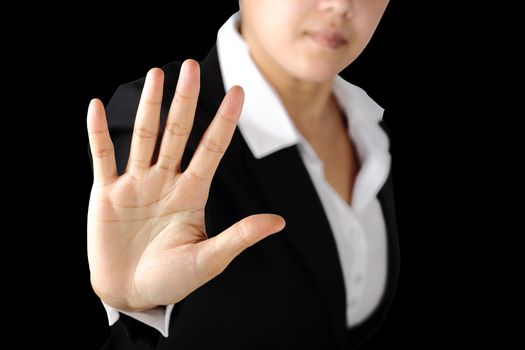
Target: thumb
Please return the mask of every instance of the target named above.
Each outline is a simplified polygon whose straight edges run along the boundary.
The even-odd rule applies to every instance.
[[[281,216],[273,214],[255,214],[247,217],[239,221],[216,236],[206,240],[202,241],[199,253],[199,269],[210,279],[216,276],[223,271],[230,262],[245,249],[272,234],[281,231],[285,225],[285,221]]]

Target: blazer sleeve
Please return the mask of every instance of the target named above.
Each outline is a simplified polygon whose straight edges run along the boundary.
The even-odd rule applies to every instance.
[[[106,115],[109,131],[114,147],[118,174],[122,175],[125,171],[130,149],[135,117],[145,79],[143,78],[132,82],[121,85],[114,94],[106,108]],[[111,327],[111,336],[101,350],[127,349],[155,350],[159,348],[165,338],[155,329],[121,312],[119,319]],[[160,129],[163,129],[170,103],[175,89],[165,85],[163,103],[161,109]],[[170,324],[176,321],[178,312],[184,301],[182,301],[174,306],[171,315]],[[153,160],[157,158],[162,133],[160,131]],[[89,158],[92,166],[92,156],[88,145]]]

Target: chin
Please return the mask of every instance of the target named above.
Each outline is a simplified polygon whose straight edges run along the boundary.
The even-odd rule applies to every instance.
[[[331,64],[306,64],[296,68],[294,74],[299,80],[305,81],[319,83],[325,82],[334,78],[342,69],[338,69],[338,66]]]

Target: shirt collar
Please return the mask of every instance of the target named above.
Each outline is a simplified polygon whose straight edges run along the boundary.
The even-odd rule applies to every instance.
[[[285,148],[305,141],[292,122],[277,93],[252,60],[246,43],[238,31],[237,24],[241,18],[238,11],[219,29],[217,40],[217,50],[225,91],[236,85],[242,86],[246,95],[238,126],[255,158],[260,158]],[[364,205],[365,198],[377,193],[388,174],[390,163],[388,138],[378,123],[382,118],[384,110],[359,87],[351,84],[338,75],[334,80],[333,87],[334,94],[347,119],[349,134],[355,145],[361,162],[361,169],[356,180],[353,203],[362,199]]]
[[[245,94],[244,104],[238,126],[252,152],[256,158],[260,158],[286,147],[296,144],[299,140],[297,132],[280,100],[277,93],[261,73],[251,58],[247,45],[236,28],[240,15],[236,12],[218,31],[217,46],[218,56],[224,84],[226,92],[235,85],[243,87]]]

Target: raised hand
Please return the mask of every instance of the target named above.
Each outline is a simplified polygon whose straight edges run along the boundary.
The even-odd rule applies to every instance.
[[[177,303],[194,290],[222,272],[231,261],[243,250],[271,234],[282,230],[285,224],[283,217],[271,214],[261,214],[248,216],[212,238],[207,237],[204,222],[204,210],[213,176],[222,157],[230,142],[242,108],[244,93],[240,87],[233,87],[226,95],[216,115],[202,139],[185,171],[180,171],[181,160],[193,123],[200,86],[199,67],[197,62],[187,59],[183,64],[174,97],[170,108],[157,163],[151,165],[157,137],[163,91],[163,71],[156,68],[148,72],[136,116],[129,158],[126,171],[122,176],[118,176],[112,142],[109,133],[103,105],[99,100],[91,100],[87,118],[88,132],[93,161],[94,181],[90,197],[88,216],[88,255],[92,285],[96,293],[105,303],[120,309],[132,311],[146,310],[157,306]]]

